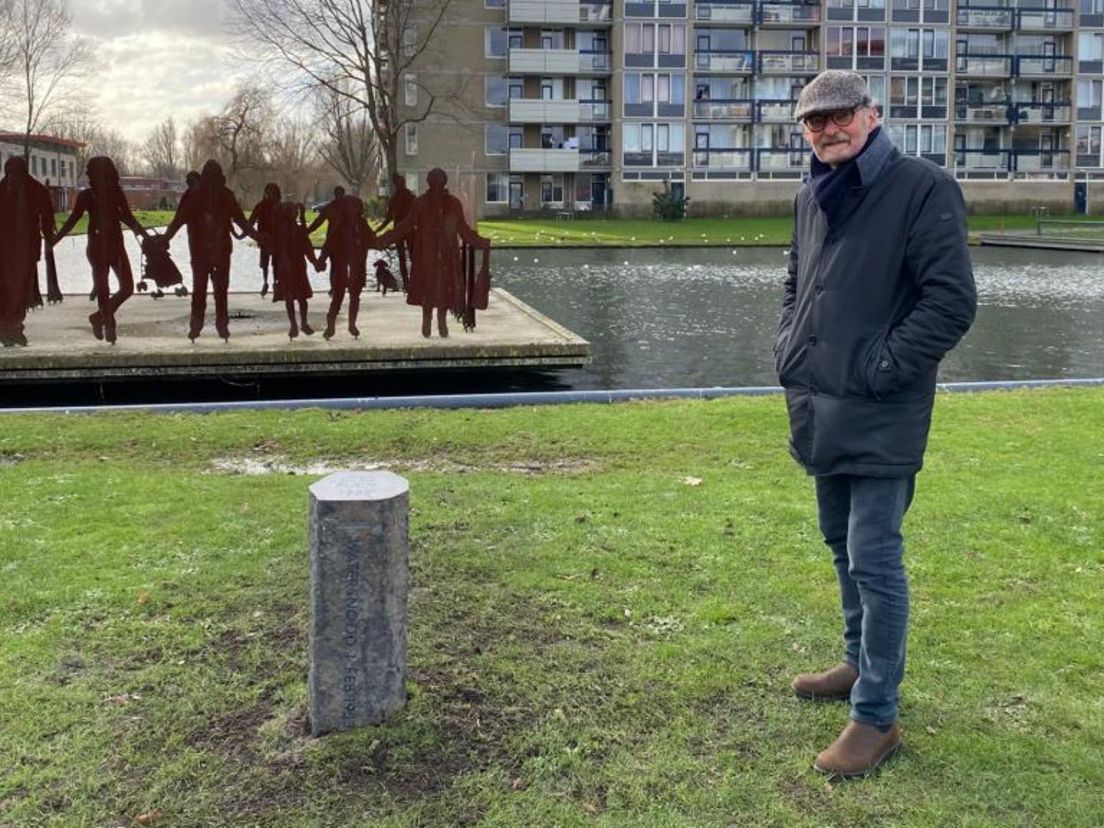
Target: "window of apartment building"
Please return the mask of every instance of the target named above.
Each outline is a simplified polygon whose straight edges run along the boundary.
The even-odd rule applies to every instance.
[[[405,127],[405,154],[411,156],[417,155],[418,150],[417,135],[417,125],[409,122]]]
[[[562,204],[564,196],[563,183],[563,174],[546,174],[541,176],[541,205]]]
[[[406,106],[413,107],[417,105],[418,91],[417,76],[413,73],[405,73],[404,95],[404,99]]]
[[[1102,136],[1102,126],[1078,125],[1076,129],[1075,137],[1076,167],[1097,167],[1102,166],[1101,156]]]
[[[509,200],[509,188],[510,178],[509,173],[489,173],[486,177],[486,203],[507,203]]]
[[[652,123],[624,122],[622,126],[623,146],[623,165],[628,166],[654,166],[679,165],[683,163],[685,148],[685,122]]]
[[[896,124],[892,123],[888,125],[890,134],[894,144],[904,155],[940,155],[946,153],[946,142],[947,126],[943,124]]]
[[[485,105],[488,107],[503,107],[507,105],[508,81],[505,76],[489,75],[485,77]]]
[[[1104,0],[1080,0],[1080,10],[1082,14],[1097,15],[1104,14]]]
[[[501,9],[506,7],[506,0],[484,0],[485,4],[485,8],[492,9]]]
[[[565,41],[563,30],[542,30],[540,35],[541,49],[563,49]]]
[[[485,123],[485,155],[503,155],[508,152],[509,144],[509,129],[506,124]]]
[[[919,76],[895,76],[890,79],[889,114],[890,118],[934,118],[943,119],[947,117],[948,90],[948,81],[947,77]]]
[[[1098,32],[1083,32],[1078,34],[1078,68],[1080,72],[1096,74],[1104,72],[1104,33]]]
[[[832,20],[885,20],[885,0],[828,0],[827,6],[828,10],[827,19]]]
[[[413,56],[417,48],[418,33],[415,25],[409,24],[403,29],[402,46],[402,51],[404,56],[409,57]]]
[[[864,26],[828,26],[827,31],[827,68],[850,69],[877,69],[884,68],[885,56],[885,28]]]
[[[509,42],[510,32],[508,28],[503,26],[489,26],[485,28],[485,57],[490,58],[506,58],[509,46]]]
[[[1076,86],[1076,103],[1078,119],[1100,119],[1102,115],[1102,93],[1104,93],[1104,84],[1101,80],[1079,79]]]
[[[890,68],[896,70],[923,70],[946,71],[948,51],[948,31],[944,29],[904,28],[890,28]]]

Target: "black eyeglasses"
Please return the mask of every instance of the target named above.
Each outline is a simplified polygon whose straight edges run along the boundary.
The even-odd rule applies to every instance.
[[[828,123],[829,119],[837,126],[847,126],[853,121],[856,111],[867,104],[861,104],[856,107],[828,112],[812,113],[803,118],[803,124],[812,132],[819,132],[824,130]]]

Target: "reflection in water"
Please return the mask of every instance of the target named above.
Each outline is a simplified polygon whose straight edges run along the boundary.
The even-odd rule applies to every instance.
[[[780,248],[749,249],[589,250],[524,252],[503,251],[495,257],[495,282],[592,342],[594,365],[562,374],[563,381],[576,388],[635,388],[776,385],[771,348],[780,302],[785,260]],[[972,248],[979,293],[979,315],[971,332],[942,365],[941,381],[1036,379],[1104,376],[1104,260],[1095,254],[986,248]]]
[[[780,248],[675,249],[501,250],[492,252],[493,282],[592,342],[594,362],[588,368],[562,372],[556,379],[578,389],[776,385],[771,349],[780,302],[785,260]],[[1097,254],[991,248],[972,248],[980,301],[977,321],[961,345],[942,363],[942,381],[1104,377],[1104,258]],[[86,293],[91,283],[83,252],[83,238],[58,247],[59,276],[65,293]],[[261,284],[256,247],[236,244],[230,285],[232,291],[257,291]],[[179,236],[173,243],[173,255],[187,275],[187,247]],[[315,290],[325,292],[326,275],[312,274]],[[138,267],[137,249],[128,236],[132,262]]]

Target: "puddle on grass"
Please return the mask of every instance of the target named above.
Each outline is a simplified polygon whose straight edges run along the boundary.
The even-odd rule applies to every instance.
[[[453,473],[494,472],[533,475],[549,473],[572,474],[595,471],[599,465],[591,460],[575,458],[530,461],[506,464],[466,464],[448,460],[371,461],[345,460],[318,461],[306,464],[291,463],[284,458],[223,457],[214,459],[211,464],[213,473],[251,476],[273,474],[312,476],[322,476],[345,471],[375,471]]]

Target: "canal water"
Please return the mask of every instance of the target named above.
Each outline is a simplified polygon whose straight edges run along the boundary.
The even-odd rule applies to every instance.
[[[785,272],[785,254],[781,248],[498,250],[492,252],[492,281],[592,343],[593,365],[557,373],[554,386],[578,389],[608,389],[776,385],[771,350]],[[977,246],[971,249],[979,295],[979,310],[975,326],[941,367],[941,381],[1048,379],[1104,376],[1104,255]],[[63,240],[56,253],[64,292],[87,292],[90,280],[81,238]],[[230,289],[252,291],[261,286],[255,247],[237,245]],[[186,245],[182,234],[173,243],[173,256],[188,277]],[[314,275],[315,288],[325,290],[325,275]],[[134,246],[131,259],[137,273],[139,260]],[[131,301],[150,301],[138,295]]]

